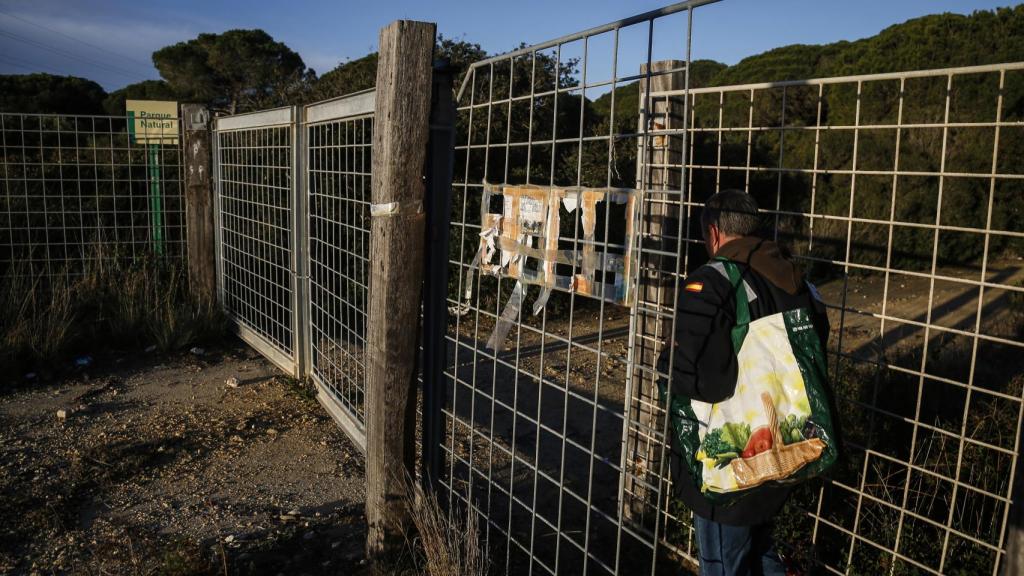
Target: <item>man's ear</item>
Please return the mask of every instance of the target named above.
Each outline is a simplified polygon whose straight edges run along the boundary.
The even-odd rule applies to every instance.
[[[720,230],[716,224],[711,224],[708,226],[707,239],[708,247],[711,249],[712,255],[716,252],[719,245],[721,236],[720,234]]]

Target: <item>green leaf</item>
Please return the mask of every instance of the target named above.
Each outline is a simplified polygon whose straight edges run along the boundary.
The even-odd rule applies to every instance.
[[[725,423],[721,429],[721,434],[722,440],[732,446],[735,452],[741,452],[746,446],[751,434],[750,428],[749,424],[743,423]]]
[[[715,463],[715,468],[723,468],[728,465],[731,461],[739,456],[739,454],[735,452],[726,452],[719,455]]]

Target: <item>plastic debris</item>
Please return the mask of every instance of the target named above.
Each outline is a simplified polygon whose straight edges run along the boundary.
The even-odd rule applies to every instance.
[[[194,347],[190,349],[190,353],[194,355],[201,356],[205,354],[205,350],[203,348],[199,347]]]
[[[232,377],[228,379],[227,379],[226,383],[227,387],[232,388],[238,388],[239,384],[238,378]]]
[[[147,347],[146,347],[144,351],[146,353],[151,353],[155,351],[156,351],[157,347],[156,345],[151,345]]]
[[[93,362],[93,358],[89,355],[85,355],[79,357],[75,359],[75,365],[78,367],[86,367],[90,366]]]
[[[58,411],[57,409],[56,415],[59,420],[66,420],[68,413],[67,415],[67,410],[63,409],[59,409]]]

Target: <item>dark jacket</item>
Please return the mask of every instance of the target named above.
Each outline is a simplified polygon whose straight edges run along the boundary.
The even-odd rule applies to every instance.
[[[734,292],[722,265],[712,261],[693,272],[680,285],[677,297],[675,328],[672,345],[659,358],[659,371],[666,374],[669,369],[669,353],[675,351],[667,386],[673,395],[709,402],[720,402],[732,396],[736,383],[738,367],[730,335],[731,328],[736,324]],[[745,236],[727,243],[716,254],[740,264],[743,279],[749,287],[751,321],[774,314],[798,308],[813,310],[816,329],[824,350],[829,331],[824,305],[808,287],[799,268],[784,256],[774,242]],[[753,489],[737,501],[727,506],[714,506],[703,497],[679,457],[680,452],[674,434],[672,440],[672,475],[676,495],[693,511],[704,518],[728,525],[757,525],[771,520],[783,506],[792,488],[769,483]]]

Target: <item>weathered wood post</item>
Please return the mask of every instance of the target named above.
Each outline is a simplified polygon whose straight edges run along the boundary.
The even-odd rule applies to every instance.
[[[660,416],[655,367],[664,346],[674,301],[675,258],[652,254],[652,250],[677,253],[679,248],[677,235],[680,212],[683,138],[679,132],[667,136],[659,131],[685,129],[684,102],[678,97],[650,97],[650,93],[685,89],[685,62],[674,60],[651,62],[650,91],[646,75],[639,83],[641,108],[639,131],[654,133],[637,144],[637,187],[646,189],[645,200],[641,207],[640,226],[639,282],[637,290],[632,382],[629,401],[630,419],[627,442],[628,470],[626,492],[629,496],[624,509],[626,516],[636,521],[643,521],[644,510],[657,506],[649,487],[657,485],[657,476],[663,471],[660,460],[663,440],[659,438],[663,420]],[[641,74],[647,75],[647,64],[641,66]]]
[[[191,292],[204,302],[212,304],[216,299],[215,230],[211,165],[211,133],[209,129],[209,112],[206,106],[201,104],[181,104],[180,115],[184,133],[183,146],[185,185],[185,209],[189,281]]]
[[[428,138],[435,24],[409,21],[395,21],[380,31],[372,167],[370,279],[367,349],[367,393],[366,508],[368,525],[367,552],[371,559],[380,559],[385,552],[404,546],[404,533],[410,527],[406,478],[413,474],[415,462],[414,444],[405,437],[414,434],[414,371],[423,267],[424,214],[423,209],[424,186],[422,176]]]

